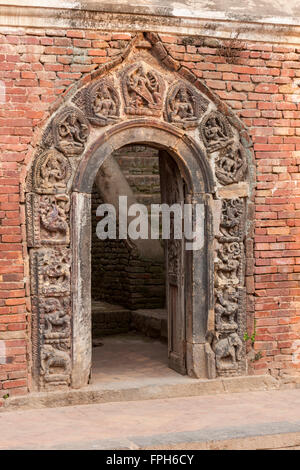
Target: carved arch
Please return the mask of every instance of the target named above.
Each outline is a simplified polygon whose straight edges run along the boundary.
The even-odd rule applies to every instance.
[[[248,139],[245,129],[236,117],[207,91],[203,84],[182,67],[177,70],[164,57],[161,61],[173,71],[167,73],[149,57],[127,53],[128,64],[122,64],[125,57],[114,63],[115,71],[106,79],[101,74],[78,91],[78,86],[51,119],[46,128],[27,180],[26,203],[28,243],[30,248],[31,288],[33,315],[34,377],[41,388],[68,386],[79,387],[87,383],[91,359],[89,285],[90,193],[97,172],[105,158],[118,148],[129,143],[147,143],[165,150],[174,158],[189,189],[186,198],[194,204],[203,204],[205,209],[204,240],[203,248],[190,256],[188,278],[190,289],[186,305],[189,316],[186,341],[188,369],[190,376],[205,377],[246,373],[245,349],[242,339],[245,328],[245,252],[247,205],[251,191],[252,173]],[[153,39],[155,55],[161,48]],[[232,184],[240,185],[235,194]],[[207,334],[209,330],[214,330],[213,336]],[[178,116],[184,124],[179,126]]]

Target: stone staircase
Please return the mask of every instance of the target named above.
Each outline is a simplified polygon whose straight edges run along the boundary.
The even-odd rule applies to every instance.
[[[107,302],[99,301],[94,301],[92,304],[92,322],[93,340],[94,346],[97,346],[100,338],[104,336],[123,333],[127,333],[130,331],[135,331],[151,338],[156,338],[167,339],[167,313],[165,309],[139,309],[132,311],[119,305],[114,305]]]

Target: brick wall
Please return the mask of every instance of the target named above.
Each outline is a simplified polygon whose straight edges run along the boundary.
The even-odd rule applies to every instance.
[[[255,259],[252,270],[249,262],[247,283],[249,296],[249,312],[254,311],[257,323],[255,350],[262,352],[262,358],[252,363],[255,374],[270,370],[274,375],[299,373],[300,365],[292,362],[293,344],[300,336],[299,296],[300,236],[300,195],[298,166],[300,162],[300,121],[299,88],[296,83],[300,76],[299,50],[294,47],[285,47],[274,44],[250,43],[239,45],[232,54],[227,46],[220,49],[215,40],[161,35],[161,40],[170,54],[169,58],[177,61],[191,71],[236,112],[247,126],[254,143],[257,185],[255,204]],[[122,53],[133,37],[131,33],[110,33],[74,30],[7,29],[0,31],[0,79],[5,85],[5,101],[0,107],[0,291],[0,355],[6,353],[6,364],[0,364],[0,395],[23,393],[30,387],[30,315],[27,255],[25,242],[23,188],[25,176],[43,127],[59,99],[72,84],[83,78],[96,68]],[[253,327],[253,318],[249,315],[249,329]]]

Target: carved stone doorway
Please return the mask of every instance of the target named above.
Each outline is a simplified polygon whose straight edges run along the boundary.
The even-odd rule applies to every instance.
[[[193,377],[206,378],[221,375],[240,375],[246,372],[244,334],[246,327],[246,245],[248,250],[247,258],[251,266],[251,220],[248,209],[252,194],[251,144],[240,121],[205,88],[200,81],[183,71],[181,75],[161,64],[146,50],[133,48],[120,62],[111,64],[111,69],[104,67],[103,74],[110,70],[107,77],[94,76],[70,92],[45,129],[27,177],[26,190],[27,244],[29,250],[31,299],[32,311],[33,381],[38,388],[55,389],[61,386],[82,387],[88,383],[91,364],[91,194],[98,171],[113,152],[126,145],[151,145],[169,158],[162,159],[161,173],[166,191],[162,197],[166,202],[183,201],[202,208],[199,229],[202,235],[200,247],[178,257],[182,249],[177,240],[170,240],[167,247],[168,265],[167,299],[171,318],[170,366]]]
[[[167,190],[162,192],[163,201],[169,203],[189,201],[193,204],[200,203],[203,207],[203,244],[200,250],[184,253],[182,243],[172,239],[167,242],[167,306],[169,321],[169,366],[181,373],[186,373],[195,377],[207,377],[204,347],[208,316],[207,308],[212,297],[212,286],[205,266],[212,262],[208,249],[212,242],[212,230],[207,230],[211,221],[209,192],[199,191],[193,192],[193,176],[186,167],[186,160],[193,159],[193,150],[183,143],[181,158],[169,149],[172,138],[166,130],[145,123],[136,122],[134,135],[127,126],[120,125],[118,131],[117,148],[133,143],[154,146],[160,149],[160,167],[163,186]],[[91,171],[95,179],[101,165],[110,155],[108,144],[102,149],[99,141],[99,148],[90,155],[86,165],[80,168],[75,182],[82,191],[74,191],[73,221],[75,222],[73,237],[73,259],[76,263],[73,269],[77,268],[77,287],[74,291],[73,304],[76,308],[73,326],[73,358],[77,359],[73,366],[73,387],[81,386],[87,383],[91,365],[91,327],[90,286],[90,221],[87,216],[90,212],[90,194],[93,184]],[[196,185],[202,185],[203,190],[208,181],[205,174],[202,179],[197,179]],[[76,220],[81,221],[80,230],[76,229]],[[167,138],[169,143],[168,148],[161,144]]]

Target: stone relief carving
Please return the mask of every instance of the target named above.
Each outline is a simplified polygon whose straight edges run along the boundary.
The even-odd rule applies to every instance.
[[[164,84],[162,79],[155,70],[149,69],[143,64],[138,64],[129,67],[125,72],[123,76],[122,83],[125,102],[126,103],[125,112],[132,115],[152,115],[159,116],[161,112],[163,98]]]
[[[244,219],[244,201],[240,198],[234,199],[224,199],[222,202],[222,208],[219,235],[216,236],[217,249],[216,251],[217,257],[215,261],[215,316],[216,332],[211,343],[216,359],[216,367],[219,375],[231,375],[243,369],[244,365],[243,360],[245,347],[241,339],[244,333],[243,326],[245,321],[244,300],[244,274],[243,270],[244,260],[244,248],[243,237],[245,220]]]
[[[216,289],[215,293],[216,295],[215,313],[216,315],[216,326],[218,331],[231,330],[235,331],[238,327],[236,322],[236,318],[238,313],[239,305],[239,294],[237,290],[228,287],[225,289]]]
[[[206,111],[209,102],[201,95],[195,92],[193,88],[182,82],[180,82],[171,87],[167,95],[165,118],[179,127],[186,128],[196,127],[202,114]]]
[[[39,381],[41,388],[51,388],[60,385],[66,386],[70,384],[71,362],[71,319],[70,296],[56,297],[47,297],[39,296],[38,298],[34,297],[33,307],[34,316],[35,320],[33,324],[34,334],[38,336],[38,341],[34,343],[34,352],[33,357],[34,361],[34,365],[39,375]]]
[[[28,246],[37,247],[48,244],[48,245],[61,244],[69,244],[70,240],[69,231],[69,219],[70,201],[69,196],[64,194],[48,195],[40,195],[33,193],[26,194],[27,233]]]
[[[236,241],[240,240],[243,236],[243,227],[244,219],[243,221],[244,209],[244,204],[242,199],[237,198],[235,199],[224,199],[222,202],[222,215],[220,225],[220,229],[221,237],[229,241]]]
[[[44,314],[44,321],[45,323],[43,335],[45,340],[51,341],[52,340],[60,340],[64,339],[68,341],[71,329],[70,326],[70,299],[66,298],[60,299],[53,297],[41,299],[41,309]]]
[[[48,249],[36,250],[30,252],[31,258],[31,286],[33,295],[56,296],[70,292],[70,266],[71,258],[70,249],[66,248],[58,248]]]
[[[214,350],[216,358],[216,365],[218,372],[223,371],[230,370],[238,368],[238,361],[240,361],[242,357],[242,353],[243,345],[239,335],[235,332],[217,340],[214,347]]]
[[[228,147],[221,149],[218,155],[215,160],[215,172],[217,180],[223,185],[240,182],[244,179],[247,168],[247,162],[245,152],[241,146],[235,150],[233,146],[229,145]]]
[[[46,148],[37,157],[30,175],[30,192],[26,197],[26,205],[28,228],[28,247],[37,248],[30,252],[32,294],[37,300],[39,341],[37,359],[43,386],[52,385],[66,385],[70,384],[71,364],[71,321],[70,288],[71,253],[69,248],[55,245],[70,245],[69,215],[70,209],[70,200],[67,194],[72,172],[70,158],[79,156],[83,153],[90,131],[90,125],[105,126],[120,120],[121,104],[118,92],[111,79],[102,79],[85,88],[71,101],[82,110],[72,107],[66,107],[56,115],[44,133],[42,145]],[[244,250],[243,238],[244,230],[244,201],[240,198],[223,200],[219,234],[216,238],[215,285],[215,309],[216,331],[211,346],[219,375],[230,375],[240,370],[244,352],[241,338],[245,322],[244,303],[245,290],[243,276]],[[243,147],[237,147],[230,124],[224,116],[217,112],[210,112],[200,123],[200,134],[209,154],[215,152],[215,175],[220,184],[225,185],[242,181],[247,173],[247,161]],[[165,85],[162,77],[147,64],[138,63],[128,67],[123,74],[121,84],[125,102],[125,113],[134,116],[161,116]],[[187,129],[197,127],[210,102],[190,85],[180,81],[170,87],[166,100],[165,119],[177,126]],[[171,239],[168,244],[168,269],[173,281],[181,270],[181,240]],[[170,201],[179,202],[178,187],[174,183],[170,188]]]
[[[218,258],[216,274],[216,281],[218,285],[231,284],[239,284],[242,258],[241,247],[239,242],[233,242],[229,243],[225,242],[226,243],[221,243],[217,253]]]
[[[120,102],[118,94],[115,88],[109,81],[102,80],[87,89],[86,106],[87,112],[87,116],[91,123],[97,125],[104,126],[108,124],[116,122],[119,120],[120,112]]]
[[[218,112],[212,112],[204,118],[200,125],[200,135],[209,153],[212,153],[225,147],[233,143],[233,134],[230,126],[227,120],[223,115]]]
[[[89,135],[89,124],[83,113],[76,108],[71,107],[67,107],[55,116],[52,122],[52,128],[54,143],[55,147],[68,157],[78,156],[83,153],[87,139]]]
[[[42,194],[52,194],[66,191],[67,185],[72,173],[71,165],[66,157],[54,149],[48,149],[39,156],[37,158],[33,166],[30,184],[33,191]]]
[[[53,383],[53,382],[57,385],[68,385],[70,380],[71,366],[71,360],[70,355],[68,351],[61,350],[54,347],[50,344],[44,344],[41,349],[41,375],[46,383]]]

